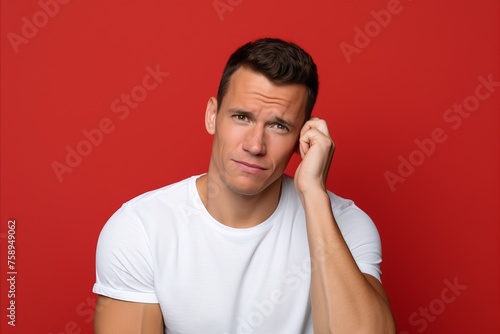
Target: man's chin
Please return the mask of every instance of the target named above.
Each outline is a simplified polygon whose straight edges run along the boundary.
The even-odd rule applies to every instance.
[[[243,196],[255,196],[261,194],[267,190],[270,190],[271,186],[281,179],[279,177],[275,180],[265,180],[268,182],[255,180],[239,177],[234,180],[226,180],[226,184],[230,190],[236,194]]]

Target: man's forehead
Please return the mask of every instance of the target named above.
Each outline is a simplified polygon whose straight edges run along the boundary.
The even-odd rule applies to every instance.
[[[226,95],[234,103],[243,102],[245,101],[266,104],[270,106],[275,106],[280,109],[305,109],[305,105],[307,97],[306,89],[304,85],[296,84],[276,84],[267,79],[264,75],[244,68],[239,68],[232,76]]]

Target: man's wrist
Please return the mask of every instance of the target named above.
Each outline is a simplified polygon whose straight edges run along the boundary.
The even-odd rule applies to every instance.
[[[301,199],[303,205],[305,209],[311,208],[315,208],[322,205],[330,205],[330,199],[326,189],[320,186],[315,187],[309,187],[307,190],[299,191],[299,195]]]

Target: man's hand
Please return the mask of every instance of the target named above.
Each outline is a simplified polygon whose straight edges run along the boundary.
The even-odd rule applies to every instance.
[[[335,149],[335,145],[330,136],[326,122],[318,118],[312,118],[305,123],[301,130],[299,141],[299,149],[302,160],[297,169],[295,175],[295,187],[302,199],[307,191],[320,189],[326,192],[326,181],[331,162]]]

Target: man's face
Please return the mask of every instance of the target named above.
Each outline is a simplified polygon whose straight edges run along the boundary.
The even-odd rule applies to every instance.
[[[307,95],[305,86],[296,84],[288,85],[275,85],[263,75],[241,67],[233,74],[226,94],[217,113],[217,101],[213,97],[208,103],[206,115],[206,124],[208,132],[214,135],[209,172],[223,182],[233,192],[244,195],[257,195],[279,180],[285,169],[295,149],[305,117],[305,108]]]

